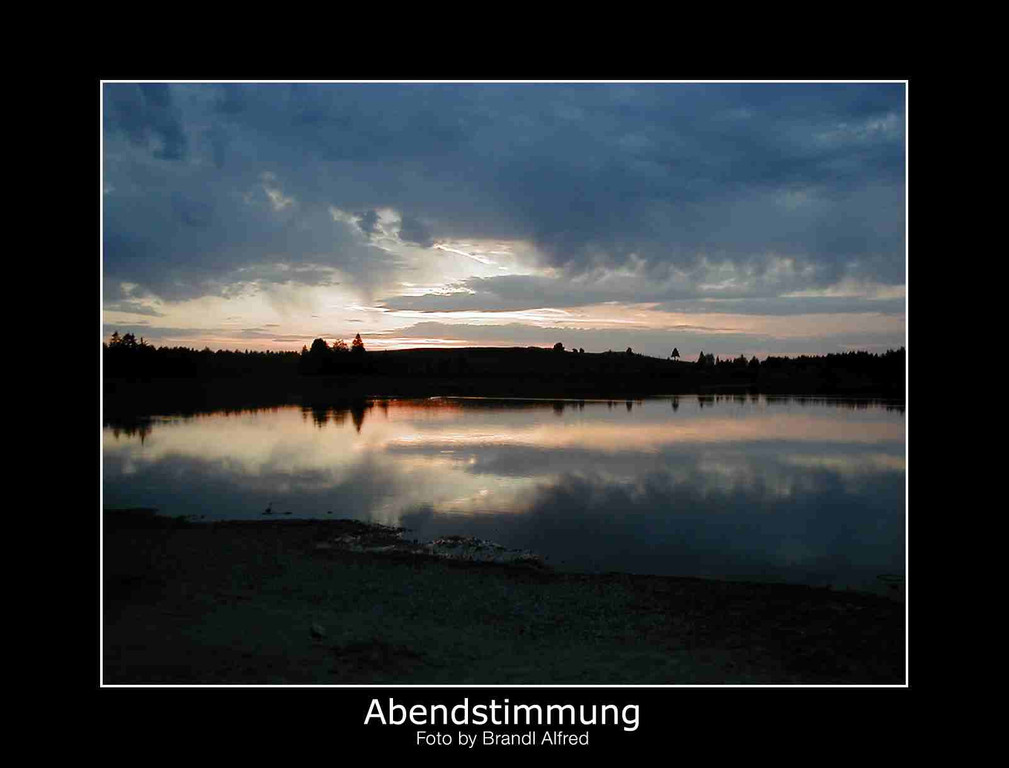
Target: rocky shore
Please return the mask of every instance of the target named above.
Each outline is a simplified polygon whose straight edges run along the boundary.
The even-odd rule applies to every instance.
[[[433,542],[414,542],[406,531],[347,520],[273,520],[205,523],[160,517],[151,510],[106,510],[103,514],[103,683],[108,684],[460,684],[659,685],[696,684],[903,684],[905,671],[904,604],[875,595],[798,586],[620,574],[589,575],[554,572],[533,553],[511,551],[476,539],[449,537]]]

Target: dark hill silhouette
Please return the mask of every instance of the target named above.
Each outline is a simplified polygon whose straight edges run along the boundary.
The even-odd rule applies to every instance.
[[[143,411],[152,408],[248,407],[286,403],[321,404],[372,396],[423,396],[446,395],[551,397],[627,397],[662,394],[757,392],[768,394],[869,396],[902,400],[905,395],[905,349],[876,354],[863,351],[813,356],[721,359],[709,354],[691,362],[640,355],[630,350],[599,352],[533,347],[478,347],[451,349],[424,348],[388,351],[366,351],[363,342],[352,347],[315,340],[300,352],[251,352],[156,348],[127,335],[103,346],[105,408]]]

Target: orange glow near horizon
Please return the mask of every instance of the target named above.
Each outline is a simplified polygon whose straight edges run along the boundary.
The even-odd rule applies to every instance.
[[[789,315],[733,314],[717,303],[705,312],[682,312],[664,308],[658,303],[608,302],[572,307],[554,306],[509,310],[438,310],[394,309],[338,285],[300,286],[295,284],[248,285],[229,296],[207,296],[172,303],[148,297],[131,299],[139,314],[129,312],[120,305],[103,313],[107,329],[128,330],[158,346],[263,351],[299,351],[317,338],[348,341],[360,332],[367,348],[378,351],[422,348],[503,347],[551,346],[566,333],[580,334],[578,344],[592,353],[629,346],[638,351],[656,344],[657,335],[674,337],[681,354],[696,354],[717,339],[730,334],[736,336],[734,354],[773,350],[777,342],[804,340],[809,346],[791,354],[824,354],[818,340],[836,337],[840,328],[845,334],[887,336],[902,340],[906,331],[906,315],[870,311]],[[619,339],[591,349],[587,333],[619,334]],[[902,295],[902,290],[880,293],[884,297]],[[651,354],[668,354],[668,350],[652,349]],[[556,334],[558,339],[543,339],[545,333]],[[387,301],[395,305],[395,290]],[[425,292],[438,293],[428,284]]]

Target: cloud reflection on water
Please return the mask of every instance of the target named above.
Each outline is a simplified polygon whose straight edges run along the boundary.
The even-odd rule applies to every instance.
[[[631,409],[593,402],[558,408],[550,402],[435,401],[388,401],[343,408],[290,408],[156,420],[131,435],[107,426],[104,437],[104,493],[106,506],[154,506],[169,514],[201,514],[213,518],[256,518],[268,504],[301,517],[351,517],[410,527],[419,539],[460,532],[546,553],[552,562],[575,566],[690,575],[743,575],[840,582],[873,573],[902,572],[904,552],[904,422],[902,413],[882,408],[841,408],[828,404],[776,403],[731,399],[704,401],[681,397],[675,410],[664,400],[636,401]]]

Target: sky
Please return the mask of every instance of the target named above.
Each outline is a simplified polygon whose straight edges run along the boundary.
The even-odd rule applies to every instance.
[[[103,82],[102,87],[102,335],[132,333],[157,346],[297,351],[317,338],[350,340],[359,332],[368,349],[477,346],[552,346],[557,342],[591,352],[626,349],[663,358],[675,347],[683,358],[821,354],[859,349],[880,352],[906,345],[906,87],[905,83],[277,83]]]

